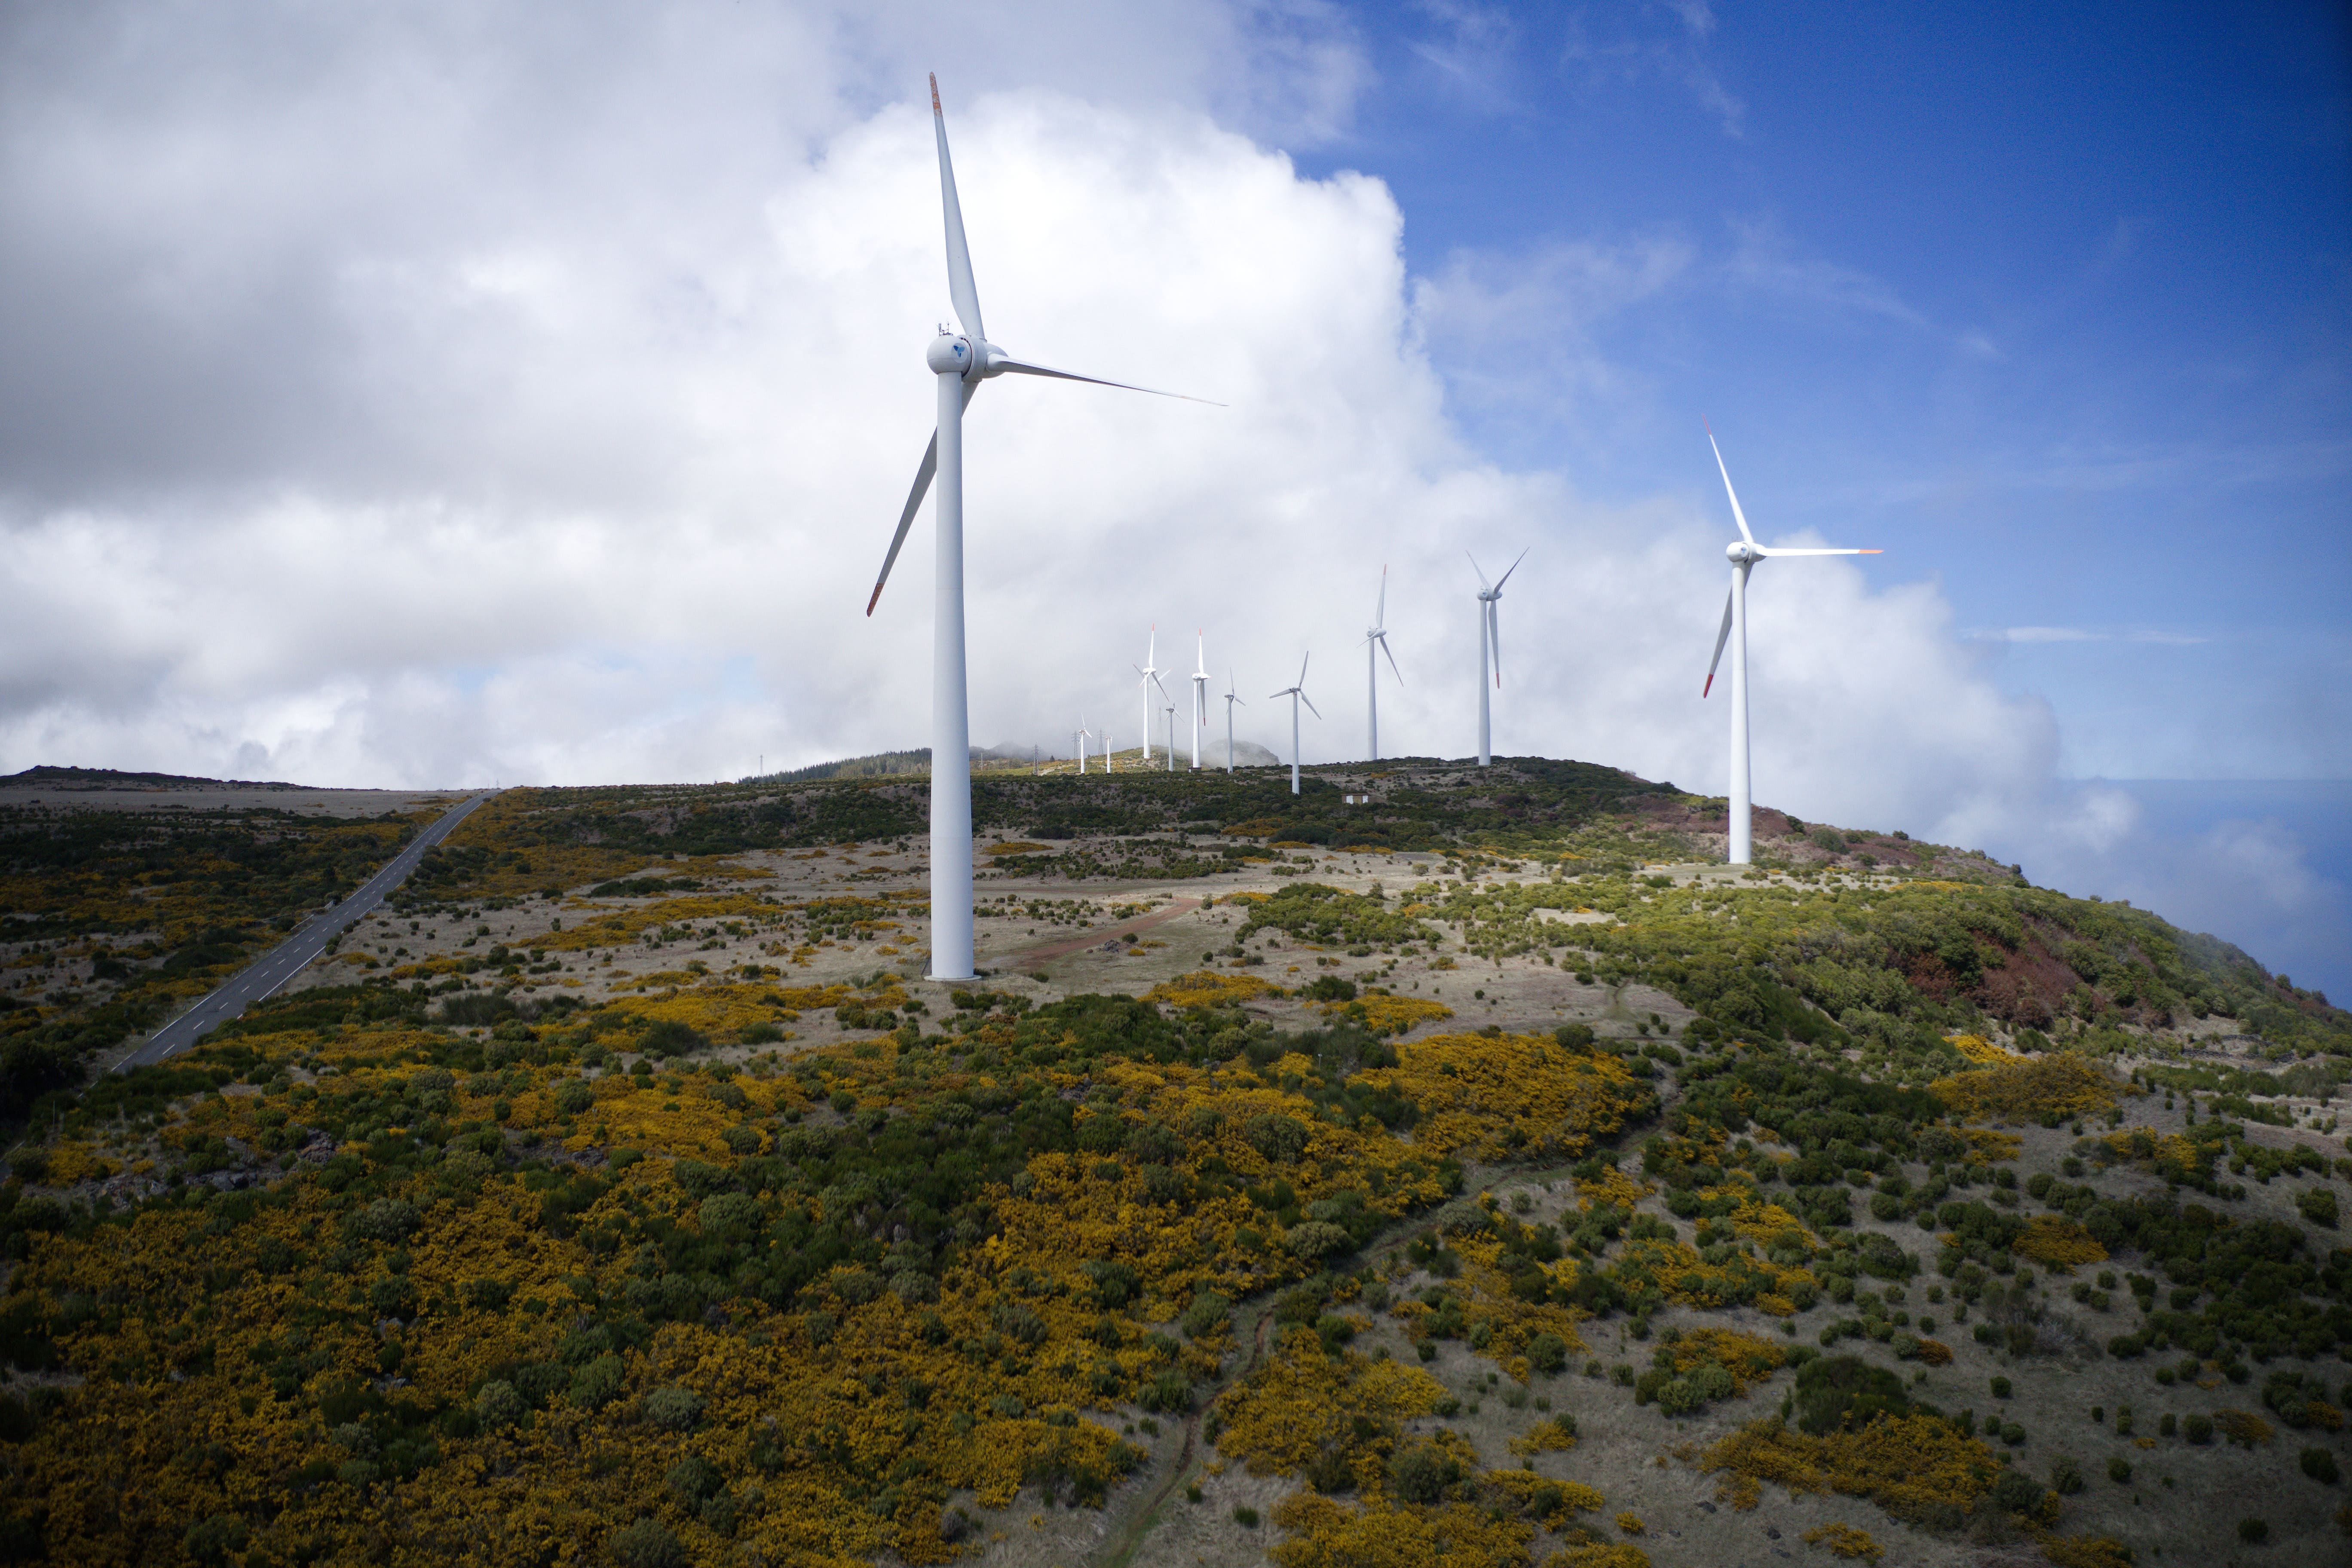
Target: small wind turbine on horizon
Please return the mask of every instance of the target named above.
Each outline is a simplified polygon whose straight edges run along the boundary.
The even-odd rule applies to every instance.
[[[1478,742],[1478,765],[1491,765],[1490,700],[1488,691],[1489,655],[1491,650],[1493,684],[1498,690],[1501,685],[1498,619],[1498,603],[1504,585],[1528,552],[1524,548],[1499,580],[1489,585],[1474,555],[1469,558],[1483,587],[1476,596],[1480,605],[1479,651],[1480,657]]]
[[[1375,620],[1368,631],[1364,641],[1368,665],[1368,756],[1372,761],[1379,761],[1377,707],[1377,658],[1374,650],[1377,644],[1378,654],[1387,656],[1395,678],[1402,683],[1402,676],[1387,643],[1384,626],[1385,592],[1387,567],[1383,564]]]
[[[1311,651],[1303,656],[1300,676],[1294,686],[1270,695],[1276,698],[1289,696],[1293,701],[1293,721],[1294,742],[1291,770],[1291,792],[1295,795],[1300,794],[1300,734],[1298,707],[1301,701],[1320,720],[1319,712],[1304,694],[1303,684]]]
[[[1191,770],[1201,770],[1201,732],[1208,721],[1205,701],[1206,685],[1210,678],[1205,669],[1204,654],[1204,639],[1202,633],[1196,629],[1196,669],[1192,676],[1194,715],[1191,752]]]
[[[961,437],[963,412],[983,381],[1009,373],[1149,392],[1152,390],[1016,360],[988,340],[982,319],[935,76],[929,82],[940,182],[949,288],[961,335],[942,330],[926,350],[925,361],[936,382],[937,413],[934,435],[920,463],[867,607],[870,617],[932,480],[937,478],[930,805],[931,939],[929,978],[943,982],[973,977],[973,905],[970,731],[964,611]]]
[[[1727,863],[1749,865],[1752,854],[1750,752],[1748,718],[1745,592],[1749,573],[1759,560],[1774,557],[1876,554],[1880,549],[1762,547],[1754,541],[1710,428],[1707,434],[1741,538],[1726,546],[1732,571],[1731,582],[1702,698],[1707,697],[1727,640],[1734,643],[1730,689],[1731,719],[1729,801],[1727,829]]]
[[[1077,762],[1077,772],[1082,777],[1087,772],[1087,750],[1086,742],[1091,738],[1091,731],[1087,730],[1081,714],[1078,728],[1075,733],[1074,739]]]
[[[1162,686],[1160,689],[1163,699],[1168,743],[1166,749],[1167,771],[1171,774],[1176,772],[1176,751],[1174,745],[1174,716],[1176,706]]]
[[[1229,689],[1224,700],[1226,703],[1228,725],[1227,771],[1230,775],[1235,767],[1233,710],[1235,703],[1244,701],[1237,698],[1234,672],[1229,666]]]

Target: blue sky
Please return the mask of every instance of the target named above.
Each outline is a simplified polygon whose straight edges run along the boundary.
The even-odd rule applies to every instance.
[[[1358,8],[1371,74],[1350,133],[1300,156],[1303,170],[1369,169],[1396,191],[1413,272],[1435,278],[1462,255],[1481,272],[1540,279],[1560,247],[1676,250],[1674,278],[1634,298],[1570,285],[1512,323],[1431,347],[1499,382],[1491,398],[1455,393],[1453,411],[1483,448],[1509,462],[1558,465],[1599,495],[1713,483],[1697,420],[1714,422],[1753,517],[1888,549],[1892,568],[1935,573],[2005,686],[2048,696],[2063,720],[2064,772],[2080,776],[2351,777],[2352,383],[2352,54],[2341,6],[1423,6]],[[1607,386],[1580,395],[1546,370],[1591,358],[1611,367]]]

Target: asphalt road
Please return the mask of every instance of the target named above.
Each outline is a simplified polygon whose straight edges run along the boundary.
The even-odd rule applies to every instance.
[[[415,870],[421,858],[489,796],[486,792],[457,805],[420,833],[357,891],[320,913],[264,956],[159,1030],[116,1066],[117,1072],[157,1063],[194,1044],[203,1034],[281,988],[324,951],[326,944],[372,911]]]

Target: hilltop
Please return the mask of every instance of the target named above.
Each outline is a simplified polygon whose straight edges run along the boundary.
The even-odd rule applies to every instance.
[[[431,811],[323,819],[247,805],[154,817],[43,801],[0,816],[10,934],[0,1069],[26,1131],[1,1195],[1,1544],[62,1561],[845,1562],[1417,1563],[1574,1567],[1759,1560],[1805,1545],[1910,1563],[2224,1561],[2260,1536],[2285,1561],[2338,1552],[2352,1253],[2338,1244],[2352,1018],[2230,945],[2126,906],[2066,898],[1970,849],[1758,813],[1756,868],[1720,866],[1724,803],[1591,763],[1408,760],[1307,773],[1048,774],[1014,767],[976,777],[982,981],[954,989],[923,982],[925,786],[907,774],[502,793],[429,856],[410,885],[285,991],[165,1067],[92,1079],[88,1071],[382,861]]]

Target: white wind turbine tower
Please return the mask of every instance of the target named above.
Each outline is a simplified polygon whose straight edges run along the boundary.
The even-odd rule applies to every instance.
[[[1167,744],[1165,751],[1167,771],[1172,774],[1176,770],[1174,738],[1174,715],[1176,708],[1171,696],[1166,692],[1164,686],[1154,677],[1153,685],[1159,691],[1163,702],[1163,711],[1165,716]]]
[[[1139,674],[1139,686],[1143,697],[1142,763],[1147,765],[1150,760],[1150,731],[1152,710],[1150,689],[1156,682],[1160,672],[1156,666],[1156,622],[1151,630],[1146,662],[1140,666],[1132,666]]]
[[[1235,684],[1232,669],[1229,666],[1229,689],[1224,700],[1227,706],[1228,733],[1227,771],[1230,775],[1234,770],[1234,750],[1233,709],[1235,703],[1244,701],[1238,698],[1234,689]]]
[[[1491,763],[1490,700],[1488,691],[1489,655],[1491,650],[1493,685],[1498,689],[1501,684],[1498,620],[1498,602],[1506,583],[1528,552],[1524,549],[1500,580],[1488,586],[1483,572],[1472,555],[1471,562],[1483,587],[1476,596],[1480,605],[1479,649],[1480,655],[1478,748],[1478,764],[1484,767]]]
[[[1087,729],[1081,714],[1078,729],[1075,732],[1074,739],[1077,762],[1077,773],[1082,776],[1087,773],[1087,742],[1091,737],[1091,731]]]
[[[931,936],[929,978],[943,981],[970,979],[973,973],[973,913],[968,690],[964,626],[961,432],[963,412],[982,381],[1008,373],[1150,391],[1014,359],[987,339],[979,305],[934,75],[931,89],[941,188],[949,289],[961,334],[941,331],[926,351],[926,363],[937,381],[937,420],[934,436],[920,463],[867,608],[870,616],[935,474],[937,482],[930,804]]]
[[[1393,673],[1401,685],[1402,676],[1387,643],[1384,626],[1385,587],[1387,566],[1383,564],[1375,622],[1368,630],[1365,640],[1368,666],[1368,755],[1372,762],[1380,758],[1377,720],[1377,653],[1387,656]]]
[[[1708,695],[1727,639],[1734,644],[1730,690],[1731,727],[1727,862],[1743,866],[1751,862],[1751,789],[1745,595],[1748,575],[1757,563],[1769,557],[1875,554],[1884,552],[1876,549],[1762,547],[1754,541],[1710,429],[1707,435],[1742,538],[1726,547],[1733,576],[1702,697]]]
[[[1207,721],[1205,700],[1206,685],[1210,678],[1204,667],[1204,641],[1201,633],[1196,630],[1196,670],[1191,677],[1194,698],[1193,710],[1195,715],[1192,739],[1191,771],[1199,771],[1201,767],[1201,732]]]
[[[1291,770],[1291,790],[1294,795],[1300,794],[1300,749],[1298,707],[1301,700],[1319,719],[1320,713],[1305,696],[1303,689],[1304,679],[1311,651],[1303,657],[1300,675],[1295,686],[1270,695],[1276,697],[1289,696],[1293,701],[1293,721],[1294,742]]]

